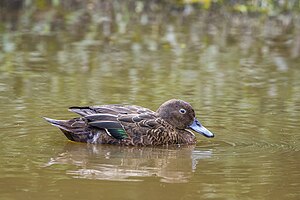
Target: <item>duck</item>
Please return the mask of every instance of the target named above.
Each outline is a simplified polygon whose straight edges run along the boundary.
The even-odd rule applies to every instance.
[[[179,99],[172,99],[165,102],[155,111],[136,105],[126,105],[118,104],[80,107],[74,106],[68,110],[81,116],[68,120],[58,120],[45,117],[43,118],[52,125],[58,127],[70,141],[98,144],[106,144],[130,146],[152,146],[175,145],[192,145],[197,143],[195,132],[209,138],[213,138],[214,134],[204,127],[195,116],[195,111],[189,103]]]

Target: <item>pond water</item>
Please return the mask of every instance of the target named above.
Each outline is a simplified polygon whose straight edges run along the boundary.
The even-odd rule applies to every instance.
[[[62,5],[24,5],[20,7],[2,9],[0,37],[0,138],[0,199],[199,199],[300,199],[300,193],[300,51],[300,19],[298,15],[284,14],[273,17],[232,13],[222,9],[215,13],[184,5],[182,9],[163,4],[123,3],[108,3],[92,0],[90,4]],[[178,147],[125,147],[76,143],[68,141],[58,129],[47,124],[41,117],[65,119],[77,116],[66,109],[71,106],[98,105],[117,103],[134,104],[156,110],[160,104],[171,98],[180,98],[193,104],[198,119],[215,134],[215,138],[209,139],[199,135],[197,145]]]

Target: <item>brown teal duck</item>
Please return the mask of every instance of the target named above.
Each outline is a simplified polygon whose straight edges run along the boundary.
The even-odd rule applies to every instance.
[[[191,130],[199,133],[207,137],[214,137],[214,134],[209,131],[199,122],[195,116],[195,112],[190,104],[182,100],[172,99],[162,104],[156,112],[140,106],[130,105],[109,105],[82,107],[70,107],[69,110],[82,116],[68,120],[56,120],[44,117],[48,122],[57,127],[64,133],[67,138],[73,141],[100,144],[132,145],[133,146],[153,146],[179,144],[196,144],[196,138]]]

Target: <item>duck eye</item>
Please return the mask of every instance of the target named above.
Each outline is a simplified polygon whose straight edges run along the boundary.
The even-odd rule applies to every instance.
[[[185,114],[186,112],[186,110],[182,108],[178,111],[182,114]]]

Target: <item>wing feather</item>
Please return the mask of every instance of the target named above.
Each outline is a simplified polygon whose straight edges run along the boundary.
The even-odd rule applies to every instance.
[[[102,113],[105,114],[111,114],[115,115],[122,114],[133,114],[150,113],[154,113],[154,111],[150,111],[152,110],[140,106],[130,105],[104,105],[102,106],[97,106],[79,107],[75,106],[69,108],[70,111],[78,114],[82,116],[86,116],[96,114]]]

